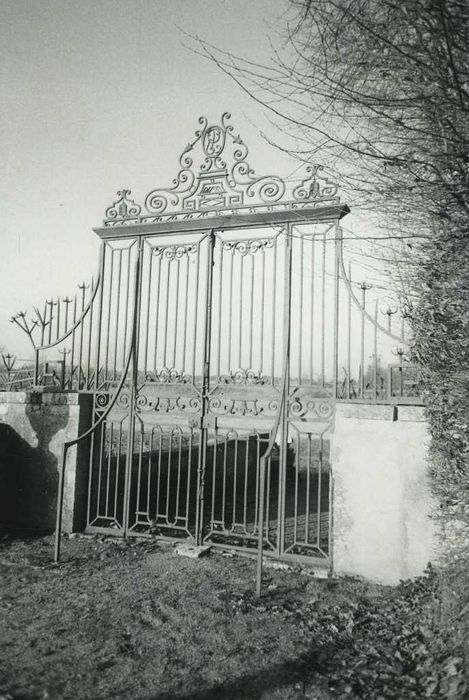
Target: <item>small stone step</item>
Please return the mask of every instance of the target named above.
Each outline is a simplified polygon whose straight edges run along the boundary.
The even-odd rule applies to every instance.
[[[211,548],[211,545],[206,545],[198,546],[185,543],[180,543],[175,548],[174,553],[178,555],[196,559],[201,557],[207,555]]]

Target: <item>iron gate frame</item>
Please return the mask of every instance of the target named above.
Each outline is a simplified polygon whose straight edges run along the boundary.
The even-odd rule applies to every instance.
[[[127,451],[125,470],[124,522],[121,530],[112,529],[115,536],[146,536],[146,533],[132,531],[129,522],[130,478],[136,415],[135,403],[139,385],[137,361],[140,338],[138,331],[141,311],[142,283],[142,257],[144,242],[150,236],[167,234],[167,226],[159,230],[155,226],[147,227],[143,235],[139,225],[125,227],[125,238],[137,241],[138,253],[134,275],[134,313],[132,339],[126,364],[127,368],[111,399],[114,404],[118,399],[126,383],[127,373],[131,374],[128,424],[133,427],[129,431],[131,441]],[[200,234],[210,242],[206,263],[207,267],[206,304],[202,393],[202,406],[199,418],[201,431],[198,469],[195,530],[193,541],[199,544],[207,541],[204,531],[204,482],[207,465],[206,458],[208,434],[211,426],[208,405],[213,389],[210,385],[210,359],[214,255],[217,233],[225,232],[228,227],[206,229],[207,219],[202,226],[190,226],[191,233]],[[291,330],[290,308],[291,304],[291,262],[292,252],[291,239],[297,217],[295,211],[288,217],[283,212],[279,218],[285,226],[285,262],[284,295],[286,312],[284,316],[284,333],[286,340],[284,364],[287,378],[281,398],[282,409],[279,413],[283,438],[282,443],[287,444],[286,436],[289,431],[289,421],[293,421],[287,410],[294,398],[288,378],[288,359]],[[280,557],[297,559],[299,555],[289,555],[284,546],[285,489],[280,486],[278,495],[279,503],[277,546],[265,554]],[[264,214],[254,222],[250,216],[248,223],[245,218],[231,217],[229,229],[237,232],[244,229],[263,228],[278,225],[277,216],[266,219]],[[311,212],[315,223],[327,223],[336,226],[341,217],[347,213],[347,207],[339,206],[322,211],[315,207]],[[103,235],[104,240],[122,240],[122,230],[111,232],[107,228],[95,230]],[[279,483],[284,485],[286,469],[286,451],[284,447],[280,451],[280,470]],[[112,405],[101,416],[90,431],[92,440],[98,427],[110,412]],[[108,533],[110,528],[88,525],[88,532]],[[336,269],[338,270],[337,242],[340,238],[336,235]],[[329,557],[325,556],[320,561],[328,566]],[[95,403],[102,390],[95,391]],[[225,542],[222,547],[226,549],[233,546]],[[160,535],[164,539],[172,540],[177,538]],[[102,290],[99,308],[102,312]],[[103,268],[105,257],[104,252],[101,257]],[[334,331],[336,344],[337,326]],[[328,431],[329,425],[321,433]],[[333,365],[337,368],[336,358]],[[308,556],[308,561],[315,559]],[[97,356],[100,351],[98,345]]]

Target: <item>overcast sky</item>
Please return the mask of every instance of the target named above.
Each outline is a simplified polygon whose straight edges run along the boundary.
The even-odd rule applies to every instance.
[[[1,247],[0,344],[11,351],[31,355],[20,330],[7,321],[13,312],[43,303],[48,297],[73,293],[76,284],[91,277],[96,270],[99,240],[91,228],[100,224],[106,207],[114,200],[115,190],[128,186],[139,201],[155,186],[169,186],[178,169],[178,156],[193,135],[200,114],[216,121],[224,110],[231,111],[234,124],[250,147],[252,164],[260,173],[266,168],[286,174],[280,153],[265,146],[257,130],[270,128],[263,111],[213,65],[185,48],[180,28],[253,59],[268,60],[270,53],[269,32],[288,4],[283,0],[79,0],[3,0],[0,33],[1,59],[0,87],[1,191],[0,224]]]

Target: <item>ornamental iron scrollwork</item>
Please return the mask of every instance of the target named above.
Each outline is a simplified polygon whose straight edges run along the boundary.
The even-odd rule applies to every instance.
[[[228,375],[223,375],[219,377],[218,382],[220,384],[224,384],[231,385],[229,384],[242,385],[267,385],[271,383],[271,379],[251,369],[246,370],[240,369]]]
[[[130,199],[131,189],[122,189],[117,192],[118,199],[106,210],[105,214],[106,220],[114,221],[120,219],[125,219],[137,217],[141,214],[141,206],[135,203],[133,199]]]
[[[216,416],[225,416],[229,415],[236,416],[257,416],[261,415],[270,416],[274,416],[278,410],[279,402],[277,399],[231,399],[225,396],[214,396],[209,401],[209,411]]]
[[[289,403],[289,414],[292,419],[299,418],[312,418],[322,420],[328,420],[332,418],[334,414],[334,402],[331,400],[318,399],[307,396],[295,396]]]
[[[152,411],[161,413],[178,412],[189,414],[199,414],[202,404],[200,397],[156,397],[148,396],[142,393],[137,396],[136,401],[136,410],[143,413]]]
[[[153,247],[152,251],[153,255],[166,259],[169,261],[178,260],[182,259],[185,255],[193,255],[197,250],[197,244],[187,244],[185,245],[177,245],[157,246]]]
[[[306,168],[307,177],[297,180],[287,180],[275,175],[258,175],[248,162],[248,147],[229,121],[232,116],[226,111],[222,116],[219,124],[210,124],[204,116],[198,119],[200,127],[195,131],[195,137],[184,149],[179,159],[180,170],[169,188],[158,188],[149,192],[145,199],[145,213],[142,213],[142,207],[129,198],[130,190],[118,191],[118,200],[106,210],[104,226],[113,226],[133,223],[183,220],[195,218],[284,209],[294,209],[321,204],[339,202],[337,185],[324,177],[322,165],[311,165]]]
[[[145,382],[151,383],[168,384],[188,384],[192,382],[191,376],[185,374],[181,371],[174,368],[163,368],[160,372],[154,371],[147,371],[145,374]]]
[[[258,251],[275,247],[274,246],[275,240],[274,238],[266,238],[262,239],[245,239],[234,241],[227,241],[223,243],[223,249],[228,251],[232,250],[238,252],[241,256],[252,255],[256,254]]]

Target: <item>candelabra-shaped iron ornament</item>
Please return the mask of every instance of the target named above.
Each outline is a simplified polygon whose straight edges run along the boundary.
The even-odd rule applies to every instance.
[[[13,371],[16,363],[16,356],[9,353],[1,355],[4,368],[5,368],[6,376],[5,378],[7,382],[3,381],[2,384],[6,384],[7,389],[10,389],[12,376]]]
[[[84,377],[83,369],[76,364],[83,361],[86,346],[86,356],[89,366],[91,337],[91,306],[97,290],[97,286],[92,279],[91,284],[82,283],[78,285],[78,290],[72,297],[66,296],[47,299],[42,307],[35,306],[30,317],[25,310],[14,314],[9,320],[14,323],[28,336],[35,353],[34,366],[34,384],[41,383],[43,377],[57,375],[57,365],[59,366],[62,378],[69,376]],[[82,389],[83,381],[79,378],[75,384]],[[88,312],[90,312],[89,321],[85,322]]]
[[[15,314],[10,318],[10,322],[15,323],[30,339],[33,348],[40,349],[55,344],[69,334],[77,323],[80,315],[84,313],[95,290],[94,280],[90,284],[82,283],[77,285],[79,292],[72,297],[67,296],[52,298],[45,301],[42,310],[38,306],[33,306],[33,313],[29,319],[26,311],[21,311]],[[68,308],[72,305],[72,309]]]
[[[365,385],[365,315],[363,312],[361,315],[361,345],[360,343],[361,351],[360,368],[359,385],[359,394],[361,399],[364,399]],[[364,280],[358,285],[362,293],[361,302],[363,311],[366,311],[366,293],[374,286]]]
[[[393,307],[388,305],[386,309],[382,312],[382,314],[387,316],[387,329],[389,333],[391,333],[392,321],[392,316],[396,314],[397,314],[398,310],[399,310],[397,306]]]

